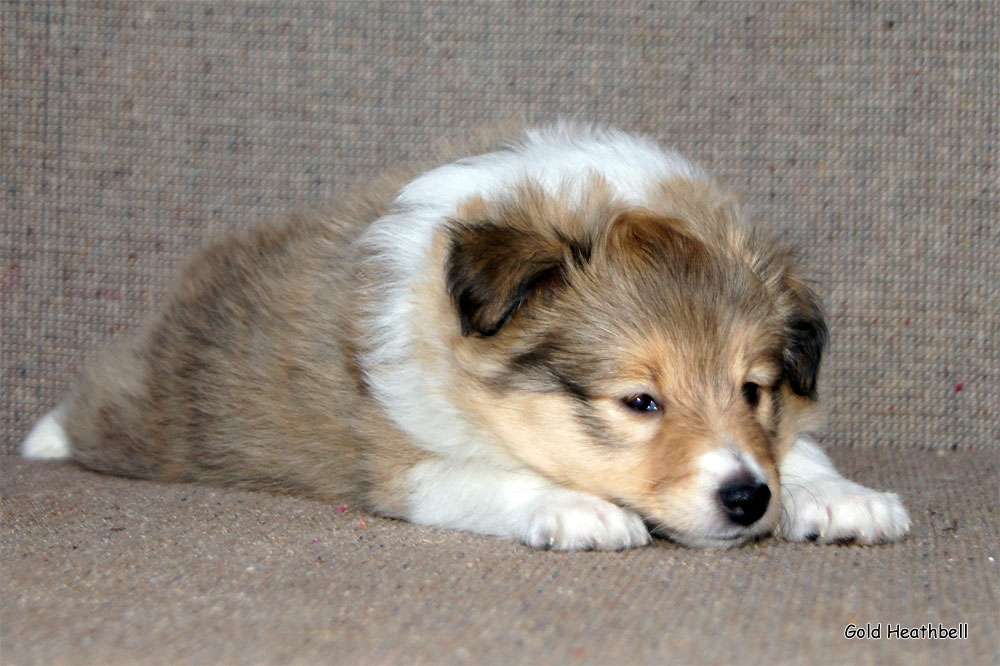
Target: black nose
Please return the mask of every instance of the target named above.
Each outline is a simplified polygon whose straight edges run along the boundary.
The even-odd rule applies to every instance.
[[[727,515],[733,522],[745,526],[751,525],[762,517],[767,509],[771,494],[767,485],[763,483],[748,483],[744,481],[736,481],[723,486],[719,491],[719,498]]]

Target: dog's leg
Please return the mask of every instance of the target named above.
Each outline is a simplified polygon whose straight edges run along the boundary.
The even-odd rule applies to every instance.
[[[782,508],[778,534],[789,541],[850,542],[869,544],[899,540],[908,532],[911,522],[907,512],[898,496],[869,489],[842,477],[822,450],[812,441],[800,437],[795,443],[780,467]]]
[[[436,458],[418,464],[409,472],[410,510],[407,519],[416,523],[452,528],[516,539],[536,548],[549,548],[557,550],[617,550],[646,545],[651,538],[639,515],[591,495],[562,487],[528,470],[508,470],[476,461]]]

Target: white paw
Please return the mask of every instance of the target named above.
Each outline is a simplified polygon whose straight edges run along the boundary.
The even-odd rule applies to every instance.
[[[557,498],[550,498],[538,507],[531,515],[523,541],[532,547],[566,551],[585,550],[619,550],[646,545],[650,542],[650,535],[642,520],[637,514],[595,497],[582,493],[569,491]]]
[[[898,495],[875,491],[840,477],[824,477],[797,483],[793,481],[782,484],[782,506],[779,535],[790,541],[847,542],[870,544],[900,540],[909,530],[912,523]]]

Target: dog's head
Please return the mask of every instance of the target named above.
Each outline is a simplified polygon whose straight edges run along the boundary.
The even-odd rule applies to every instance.
[[[595,181],[588,197],[559,198],[526,185],[502,201],[470,200],[445,230],[444,277],[453,317],[458,316],[450,344],[458,378],[450,400],[502,444],[506,454],[559,483],[591,493],[639,512],[657,532],[687,545],[732,546],[769,532],[777,522],[780,495],[777,466],[816,396],[816,382],[826,331],[817,301],[797,273],[790,252],[742,228],[732,207],[707,187],[684,182],[664,183],[648,209],[616,203]]]

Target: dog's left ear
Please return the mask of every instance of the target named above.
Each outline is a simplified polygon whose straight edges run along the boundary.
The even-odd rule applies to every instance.
[[[817,399],[817,380],[823,352],[828,336],[828,331],[818,298],[804,284],[798,283],[790,286],[794,304],[792,312],[786,324],[786,341],[783,359],[784,374],[792,391],[811,400]]]
[[[446,266],[447,283],[452,300],[458,312],[463,335],[478,334],[482,336],[492,336],[500,331],[528,299],[559,287],[564,283],[568,266],[579,251],[564,239],[546,236],[537,232],[488,222],[455,228],[452,232],[451,247]]]

